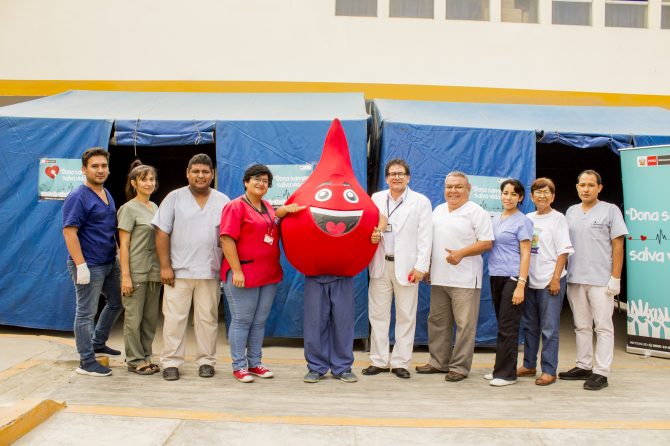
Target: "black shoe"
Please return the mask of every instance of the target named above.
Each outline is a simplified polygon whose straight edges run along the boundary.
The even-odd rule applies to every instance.
[[[100,354],[105,354],[109,355],[116,356],[120,355],[122,353],[118,350],[116,350],[111,348],[106,345],[101,346],[103,347],[96,348],[95,347],[94,352]]]
[[[179,380],[179,371],[177,367],[168,367],[163,369],[163,378],[168,381],[174,381]]]
[[[400,378],[404,379],[408,379],[410,378],[410,374],[408,370],[403,368],[392,368],[391,371],[394,375]]]
[[[214,376],[215,372],[214,368],[212,365],[204,364],[199,367],[199,376],[203,378],[210,378]]]
[[[558,375],[559,379],[566,380],[587,380],[592,374],[592,370],[586,370],[578,367],[574,367],[574,368],[566,372],[560,372]]]
[[[367,376],[376,375],[382,373],[389,372],[390,368],[385,368],[379,367],[372,365],[370,365],[370,366],[362,370],[362,374]]]
[[[594,373],[588,378],[584,384],[584,389],[589,390],[600,390],[608,386],[608,382],[607,377]]]

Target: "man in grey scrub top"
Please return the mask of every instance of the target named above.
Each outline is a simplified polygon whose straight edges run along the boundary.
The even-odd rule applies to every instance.
[[[571,206],[566,213],[570,234],[575,252],[568,262],[567,289],[568,299],[573,313],[576,337],[576,367],[566,372],[559,373],[559,378],[565,380],[586,380],[583,387],[588,390],[600,390],[608,386],[608,377],[610,373],[614,346],[614,330],[612,318],[614,307],[614,297],[619,294],[624,248],[624,237],[628,232],[620,209],[614,205],[597,199],[603,187],[601,176],[593,170],[585,170],[578,176],[577,191],[582,203]],[[596,334],[595,364],[593,364],[593,349],[592,342],[594,325]]]
[[[164,319],[163,336],[163,351],[161,355],[161,363],[164,379],[170,381],[179,380],[179,367],[184,363],[186,328],[192,301],[194,309],[194,327],[197,349],[195,358],[199,366],[199,376],[205,378],[213,377],[216,353],[216,343],[218,324],[218,305],[220,297],[219,273],[222,260],[222,251],[219,245],[219,228],[222,209],[230,201],[227,196],[210,187],[214,176],[213,162],[207,154],[197,154],[189,161],[186,173],[189,185],[170,192],[162,202],[152,221],[156,229],[156,251],[159,259],[161,281],[164,285],[163,310]]]

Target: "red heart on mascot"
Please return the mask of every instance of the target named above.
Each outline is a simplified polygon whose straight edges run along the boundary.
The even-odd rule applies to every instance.
[[[335,118],[327,134],[321,158],[312,174],[287,200],[286,204],[295,203],[307,207],[305,210],[287,215],[281,223],[282,241],[285,253],[290,263],[299,271],[308,276],[325,275],[354,276],[363,270],[369,263],[378,247],[370,241],[371,235],[379,220],[379,211],[365,190],[358,182],[354,174],[349,154],[345,133],[339,120]]]
[[[55,179],[55,177],[59,172],[59,167],[56,165],[52,166],[50,166],[45,168],[45,174],[52,179]]]

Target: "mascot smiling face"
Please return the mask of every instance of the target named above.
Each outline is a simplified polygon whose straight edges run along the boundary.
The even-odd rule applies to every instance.
[[[308,276],[323,275],[354,276],[368,265],[378,246],[370,242],[371,234],[378,223],[379,211],[355,177],[352,167],[345,135],[339,120],[334,119],[327,136],[321,158],[315,169],[306,182],[298,188],[285,204],[296,203],[307,208],[303,211],[286,215],[281,224],[282,241],[287,258],[296,269]]]

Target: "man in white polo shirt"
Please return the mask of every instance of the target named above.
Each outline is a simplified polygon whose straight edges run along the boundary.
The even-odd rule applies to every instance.
[[[612,318],[614,307],[613,297],[619,294],[624,248],[624,237],[628,232],[620,209],[614,205],[597,199],[603,187],[601,176],[593,170],[584,170],[578,177],[577,189],[581,203],[571,206],[566,213],[570,234],[575,252],[570,258],[568,265],[567,286],[568,299],[573,313],[576,337],[576,367],[566,372],[559,373],[559,378],[566,380],[586,380],[584,388],[588,390],[599,390],[608,386],[607,378],[610,373],[614,347],[614,330]],[[595,367],[593,363],[593,347],[592,342],[594,324],[596,336]]]
[[[197,154],[190,159],[186,173],[189,185],[170,192],[162,202],[152,222],[156,229],[156,251],[160,262],[161,280],[164,285],[163,307],[164,321],[161,363],[164,379],[170,381],[179,380],[179,367],[184,363],[186,331],[191,302],[194,307],[194,324],[197,350],[196,359],[199,365],[199,376],[205,378],[214,376],[218,322],[218,305],[220,297],[219,273],[223,257],[219,242],[219,228],[222,209],[230,201],[227,196],[216,190],[210,188],[214,175],[213,163],[207,154]]]
[[[490,215],[480,206],[468,200],[471,187],[465,174],[454,170],[445,178],[445,195],[446,203],[437,206],[433,212],[433,243],[430,275],[431,287],[430,308],[428,322],[429,347],[430,359],[426,365],[416,367],[417,372],[422,374],[439,373],[446,373],[446,381],[459,382],[468,376],[472,363],[479,310],[483,269],[482,253],[491,249],[494,238]],[[453,344],[453,331],[456,324],[456,342]]]

